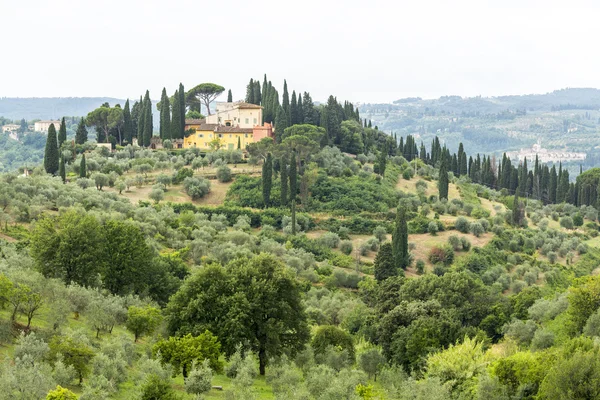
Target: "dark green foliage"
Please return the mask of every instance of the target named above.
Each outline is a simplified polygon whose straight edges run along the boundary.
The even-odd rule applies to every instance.
[[[272,160],[272,156],[270,152],[266,158],[263,164],[262,171],[262,192],[263,202],[265,207],[269,207],[271,201],[270,196],[271,198],[272,176],[272,167],[273,169]]]
[[[140,400],[179,400],[179,398],[172,387],[169,381],[165,379],[153,374],[148,377],[146,381],[143,385],[141,391]]]
[[[381,281],[386,279],[392,276],[398,275],[398,271],[395,264],[394,259],[393,252],[393,248],[391,243],[388,242],[381,245],[379,252],[378,252],[374,262],[374,276],[377,281]]]
[[[352,363],[355,361],[355,352],[353,338],[349,333],[337,327],[328,325],[326,326],[320,326],[316,331],[311,343],[311,345],[316,354],[324,354],[330,346],[348,353],[349,358]]]
[[[228,91],[227,103],[228,101],[229,103],[233,102],[232,96],[232,92],[230,88]]]
[[[170,106],[170,101],[165,89],[164,87],[161,95],[160,110],[160,138],[164,140],[167,139],[171,139],[171,122],[170,117],[171,113]]]
[[[134,135],[134,128],[132,119],[131,115],[129,99],[128,98],[124,106],[123,117],[123,137],[124,141],[128,144],[132,144],[132,140]]]
[[[439,172],[438,188],[439,190],[439,199],[448,199],[448,191],[449,181],[448,174],[445,162],[442,162],[441,165]]]
[[[82,156],[80,164],[80,170],[79,168],[81,178],[86,178],[87,176],[87,171],[85,154],[82,154]]]
[[[145,147],[149,147],[151,138],[153,134],[153,125],[152,108],[151,101],[149,95],[149,91],[147,90],[145,95],[143,104],[144,110],[143,117],[144,115],[143,126],[143,135],[141,144]]]
[[[271,255],[262,254],[250,260],[244,259],[235,260],[226,266],[214,265],[206,266],[187,279],[182,287],[171,299],[166,311],[170,333],[181,336],[190,333],[195,336],[209,329],[217,335],[224,351],[228,355],[234,354],[237,343],[242,343],[258,355],[260,364],[260,373],[264,374],[267,360],[288,350],[292,355],[303,347],[309,336],[305,313],[302,305],[299,285],[295,278],[289,274],[285,266]]]
[[[48,134],[46,142],[45,152],[44,157],[44,165],[45,171],[49,174],[57,174],[59,167],[59,154],[56,129],[55,130],[54,124],[51,124],[48,130]]]
[[[398,207],[395,222],[394,230],[392,236],[392,248],[393,257],[396,270],[406,269],[409,264],[408,233],[406,217],[406,210],[402,207]]]
[[[193,363],[201,363],[203,360],[208,359],[213,370],[220,373],[223,369],[223,364],[220,360],[221,353],[220,350],[221,346],[217,337],[213,335],[210,331],[206,330],[196,336],[190,334],[180,337],[170,337],[166,340],[162,340],[154,345],[153,349],[154,355],[160,355],[160,359],[163,364],[169,364],[173,366],[178,373],[180,370],[184,378],[187,378],[189,372],[191,371]]]
[[[181,109],[184,108],[185,110],[185,106],[180,103],[180,98],[179,93],[180,92],[176,91],[173,97],[172,111],[171,128],[171,139],[179,139],[183,138],[183,134],[184,126],[185,121],[182,121],[181,116]]]
[[[284,108],[280,106],[277,112],[275,122],[275,135],[277,143],[281,143],[285,129],[289,126],[288,123],[288,117]]]
[[[58,148],[60,148],[66,140],[67,139],[66,124],[64,116],[61,121],[61,122],[57,138],[58,142]]]
[[[75,143],[78,144],[83,144],[87,141],[88,137],[88,135],[85,122],[83,118],[81,118],[76,131],[75,139]]]
[[[377,159],[377,172],[384,177],[386,168],[387,160],[387,154],[385,151],[381,151]]]
[[[194,109],[201,112],[200,104],[204,105],[207,111],[207,115],[211,115],[210,104],[213,101],[225,90],[222,86],[212,83],[202,83],[189,90],[185,95],[186,103],[190,105],[190,110]],[[180,86],[180,96],[183,89],[183,86]],[[194,105],[198,104],[198,108],[196,109]]]
[[[91,371],[91,361],[95,355],[93,349],[80,341],[70,337],[66,337],[61,335],[58,335],[53,337],[49,344],[50,351],[49,356],[50,360],[56,360],[60,354],[62,356],[64,364],[73,367],[79,379],[79,383],[81,384],[83,380]]]

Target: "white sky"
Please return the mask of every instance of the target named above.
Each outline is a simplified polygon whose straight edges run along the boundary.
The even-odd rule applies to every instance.
[[[453,94],[467,96],[542,93],[566,87],[600,87],[600,56],[598,50],[600,1],[510,0],[361,0],[247,1],[127,0],[0,0],[0,97],[82,97],[86,96],[137,97],[149,88],[153,99],[159,98],[163,85],[171,95],[181,80],[187,89],[201,82],[214,82],[232,90],[236,101],[244,96],[246,84],[251,77],[262,79],[264,72],[281,89],[285,77],[291,90],[311,91],[314,100],[323,101],[330,94],[356,102],[388,102],[407,96],[435,97]]]

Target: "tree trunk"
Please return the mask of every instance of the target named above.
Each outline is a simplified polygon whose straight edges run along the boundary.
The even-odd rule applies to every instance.
[[[264,376],[265,374],[266,358],[266,353],[265,349],[261,347],[259,350],[259,372],[261,376]]]

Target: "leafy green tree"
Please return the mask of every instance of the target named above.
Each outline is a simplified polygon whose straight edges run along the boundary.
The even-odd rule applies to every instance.
[[[134,334],[134,341],[137,342],[138,338],[145,335],[151,335],[159,326],[162,320],[161,311],[157,308],[148,306],[143,308],[141,307],[131,306],[128,310],[128,314],[126,324],[127,329]]]
[[[44,167],[47,173],[53,175],[57,173],[59,168],[59,153],[58,149],[57,136],[54,124],[50,124],[48,131],[48,134],[46,142],[44,158]]]
[[[88,139],[88,133],[86,128],[86,124],[84,118],[81,118],[79,123],[77,127],[75,138],[75,143],[80,145],[85,143]]]
[[[311,344],[316,354],[320,354],[325,353],[326,349],[331,346],[337,349],[346,350],[351,361],[353,363],[355,359],[355,355],[354,342],[351,335],[347,332],[337,327],[329,325],[321,326],[317,329],[313,338]]]
[[[545,377],[540,387],[538,394],[538,399],[593,399],[600,398],[600,363],[597,350],[593,350],[586,352],[578,351],[569,358],[564,358],[558,361]]]
[[[239,342],[259,355],[260,374],[264,374],[267,360],[286,351],[293,355],[302,348],[308,339],[309,335],[307,322],[301,299],[301,292],[299,284],[282,263],[270,254],[261,254],[251,259],[237,259],[223,267],[219,265],[208,265],[187,279],[181,288],[171,299],[166,312],[170,334],[184,335],[188,333],[197,334],[207,329],[216,333],[226,354],[232,355]]]
[[[217,337],[207,330],[197,336],[193,336],[190,334],[180,337],[170,337],[166,340],[162,340],[156,343],[153,348],[153,352],[160,355],[161,362],[165,364],[171,364],[177,371],[181,371],[184,378],[188,377],[194,363],[199,363],[206,359],[213,370],[217,372],[222,372],[223,366],[222,361],[219,360],[221,354],[220,351],[221,346]]]
[[[104,103],[102,106],[88,113],[85,119],[86,124],[90,127],[94,126],[96,128],[98,143],[108,143],[110,130],[108,118],[109,118],[110,111],[111,109],[108,103]]]
[[[64,388],[63,388],[59,385],[55,388],[57,389],[52,390],[47,394],[46,399],[47,400],[77,400],[77,395],[68,389]]]
[[[80,164],[80,176],[81,178],[85,178],[87,177],[87,173],[86,162],[85,154],[82,154],[82,158]]]
[[[272,157],[271,153],[268,153],[266,159],[263,164],[262,173],[262,188],[263,200],[265,208],[269,207],[270,203],[270,199],[272,184]]]
[[[97,278],[97,273],[100,272],[101,263],[104,258],[102,242],[103,238],[100,225],[94,217],[73,211],[69,211],[56,218],[42,218],[36,224],[31,234],[30,241],[31,254],[40,272],[46,277],[61,278],[66,284],[74,282],[84,286],[95,285]]]
[[[193,105],[198,104],[198,111],[202,111],[199,108],[199,104],[203,104],[207,110],[207,115],[211,115],[210,104],[213,101],[226,89],[219,85],[212,83],[203,83],[196,86],[188,91],[185,96],[187,104]]]
[[[382,355],[380,350],[376,348],[372,348],[365,351],[359,355],[358,360],[358,364],[362,370],[366,373],[376,381],[379,374],[382,369],[386,363],[385,357]]]
[[[63,182],[64,183],[66,183],[66,175],[65,166],[64,157],[61,156],[60,158],[59,165],[59,170],[58,174]]]
[[[83,383],[83,378],[87,377],[91,370],[91,361],[95,355],[93,349],[83,342],[68,336],[54,336],[49,343],[51,360],[56,360],[59,354],[63,356],[63,362],[68,366],[72,366],[76,372],[79,380],[79,384]]]
[[[438,188],[439,192],[439,198],[440,200],[444,199],[448,200],[448,195],[449,179],[446,164],[444,161],[442,161],[439,172]]]
[[[407,268],[409,264],[408,234],[408,232],[406,217],[406,209],[400,205],[397,210],[394,229],[392,237],[392,243],[393,257],[396,268],[398,270]]]
[[[104,237],[102,249],[104,253],[102,257],[103,265],[101,272],[104,287],[113,294],[124,295],[133,293],[143,294],[152,280],[150,265],[152,261],[152,253],[146,242],[143,234],[139,227],[125,221],[108,220],[101,229]]]
[[[192,394],[198,396],[208,392],[212,389],[212,383],[213,371],[211,370],[209,360],[205,359],[202,363],[193,368],[188,377],[185,381],[185,389],[188,394]]]
[[[58,142],[58,148],[60,149],[64,142],[66,142],[67,137],[66,128],[66,124],[64,116],[61,121],[61,122],[57,138]]]
[[[376,281],[381,281],[386,279],[392,276],[398,275],[398,271],[396,265],[394,261],[393,248],[391,242],[382,244],[374,262],[374,273]]]
[[[160,138],[164,140],[171,138],[171,122],[170,117],[171,113],[169,96],[168,98],[166,91],[166,88],[163,88],[160,105]]]
[[[179,400],[179,398],[172,387],[170,381],[157,375],[153,374],[148,377],[146,381],[143,385],[141,389],[141,393],[140,400]]]

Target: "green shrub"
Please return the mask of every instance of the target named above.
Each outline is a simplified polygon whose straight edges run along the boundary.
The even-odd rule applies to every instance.
[[[436,236],[438,231],[438,225],[435,221],[431,221],[428,225],[428,233],[432,235],[432,236]]]
[[[456,221],[455,222],[455,229],[463,233],[468,233],[469,231],[470,224],[468,220],[466,218],[462,217],[458,217]]]
[[[433,264],[438,264],[449,265],[453,263],[454,257],[454,251],[451,246],[446,245],[442,246],[436,246],[431,249],[428,256],[429,261]]]
[[[173,184],[179,184],[183,182],[186,178],[190,178],[193,177],[194,173],[192,169],[186,168],[181,168],[173,175],[172,180],[171,178]]]
[[[348,240],[342,240],[340,244],[340,250],[341,250],[343,254],[350,255],[353,250],[353,246],[352,241]]]
[[[217,167],[216,175],[219,182],[223,183],[231,181],[232,177],[231,170],[227,165],[223,165],[218,168]]]

